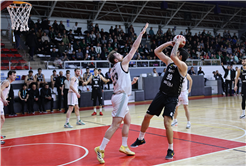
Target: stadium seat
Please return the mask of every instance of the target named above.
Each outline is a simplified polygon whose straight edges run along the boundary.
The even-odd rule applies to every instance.
[[[16,69],[15,66],[11,66],[11,70],[15,70]]]
[[[19,63],[28,63],[24,60],[19,60]]]
[[[14,54],[14,56],[18,58],[22,58],[22,55],[18,54]]]
[[[3,60],[0,62],[8,64],[9,62],[9,60]]]
[[[10,51],[13,52],[18,52],[18,50],[14,48],[11,48]]]
[[[9,68],[5,66],[0,66],[0,70],[8,70]]]
[[[7,57],[11,58],[15,57],[14,54],[6,54]]]
[[[15,69],[18,70],[22,70],[24,68],[21,66],[16,66]]]
[[[26,70],[29,70],[29,68],[28,66],[24,66],[25,71]],[[31,67],[30,67],[31,70],[33,68]]]
[[[1,48],[5,48],[5,44],[3,43],[1,43]]]
[[[12,60],[9,62],[14,63],[19,63],[19,61],[17,60]]]
[[[1,58],[6,58],[7,57],[6,54],[1,54]]]
[[[10,52],[10,50],[6,48],[2,48],[1,51],[2,53],[9,52]]]

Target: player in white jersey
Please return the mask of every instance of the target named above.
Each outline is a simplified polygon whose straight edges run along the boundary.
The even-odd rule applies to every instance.
[[[75,76],[71,78],[70,84],[68,92],[67,101],[68,99],[68,105],[69,107],[66,116],[66,123],[64,125],[65,128],[70,128],[74,127],[69,124],[69,119],[72,111],[75,106],[75,113],[77,117],[77,125],[85,125],[85,123],[81,121],[80,116],[78,102],[78,98],[80,98],[80,95],[78,91],[79,84],[79,80],[78,78],[80,74],[80,70],[81,69],[77,68],[73,70],[75,71]]]
[[[187,120],[187,124],[186,129],[189,129],[191,126],[190,120],[190,116],[188,108],[188,95],[191,91],[192,86],[193,82],[193,81],[189,74],[187,72],[187,75],[182,84],[182,88],[181,93],[179,97],[179,101],[177,107],[176,105],[176,110],[174,115],[174,119],[171,125],[172,126],[176,126],[174,125],[178,124],[177,118],[178,114],[178,109],[179,105],[183,104]],[[189,82],[189,88],[187,91],[187,79]]]
[[[100,146],[99,146],[94,149],[96,153],[98,161],[101,163],[105,163],[104,159],[104,150],[107,144],[113,135],[119,127],[123,121],[124,123],[122,129],[122,144],[119,151],[128,155],[135,155],[135,153],[130,150],[127,145],[128,134],[131,121],[128,105],[128,97],[131,93],[131,85],[135,83],[139,79],[135,77],[131,84],[131,80],[129,70],[129,63],[132,58],[137,50],[141,42],[143,34],[145,33],[148,26],[148,23],[147,23],[138,37],[135,41],[128,55],[123,58],[123,56],[115,51],[111,51],[108,56],[108,59],[110,63],[114,64],[114,66],[111,70],[111,77],[113,84],[114,88],[114,92],[111,99],[112,104],[113,108],[112,115],[113,118],[111,126],[107,130]]]
[[[8,96],[10,88],[10,84],[16,79],[16,72],[11,70],[11,71],[8,72],[8,78],[1,83],[0,98],[0,108],[1,122],[1,126],[0,130],[1,130],[3,125],[5,121],[4,112],[4,106],[7,106],[8,105],[8,101],[6,99]],[[1,144],[4,144],[5,142],[1,140]]]

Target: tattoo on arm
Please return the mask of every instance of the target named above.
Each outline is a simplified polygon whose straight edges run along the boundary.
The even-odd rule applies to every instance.
[[[177,53],[179,45],[176,43],[173,47],[171,54],[174,54],[172,55],[177,56]]]

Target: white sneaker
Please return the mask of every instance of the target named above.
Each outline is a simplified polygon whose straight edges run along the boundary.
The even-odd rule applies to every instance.
[[[190,123],[187,123],[186,129],[188,129],[192,126],[191,125]]]
[[[177,121],[173,121],[171,125],[172,126],[174,126],[178,124],[178,122]]]
[[[245,118],[245,115],[242,115],[241,114],[240,119]]]

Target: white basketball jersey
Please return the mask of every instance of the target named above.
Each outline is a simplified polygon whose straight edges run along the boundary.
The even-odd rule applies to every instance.
[[[130,95],[132,90],[130,74],[129,70],[128,72],[126,72],[122,69],[121,62],[119,62],[115,64],[111,70],[110,75],[111,73],[111,78],[113,83],[114,89],[114,93],[124,92],[125,93],[128,95]]]
[[[78,93],[79,81],[77,77],[76,78],[75,76],[75,81],[73,85],[73,87]],[[69,91],[72,92],[74,91],[70,88],[70,87],[69,85]]]
[[[180,91],[186,91],[187,89],[187,77],[185,77],[182,84],[182,90]]]
[[[3,96],[5,100],[6,100],[6,99],[8,96],[10,88],[10,83],[9,86],[2,91]],[[1,85],[6,81],[10,82],[8,80],[4,80]],[[2,98],[0,96],[1,100],[2,102]]]

